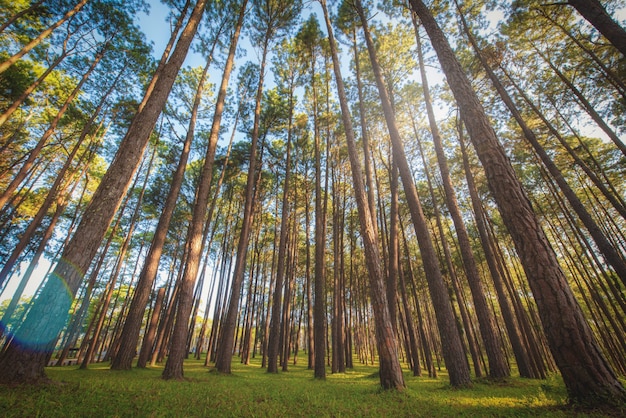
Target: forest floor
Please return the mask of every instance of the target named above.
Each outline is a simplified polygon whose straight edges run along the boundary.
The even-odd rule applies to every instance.
[[[311,371],[306,369],[306,358],[302,358],[297,366],[290,365],[287,373],[267,374],[256,358],[246,367],[234,358],[232,375],[223,375],[203,366],[203,361],[187,360],[184,367],[185,381],[165,381],[160,378],[162,366],[128,371],[111,371],[107,363],[93,364],[86,370],[79,370],[77,366],[52,367],[45,370],[54,383],[38,386],[0,387],[0,417],[394,417],[573,417],[587,417],[626,416],[626,409],[583,411],[567,405],[565,388],[560,378],[555,375],[546,380],[533,380],[513,377],[504,382],[495,383],[484,379],[475,380],[470,389],[451,389],[444,369],[437,378],[415,377],[405,371],[406,389],[402,392],[380,390],[376,367],[359,365],[343,374],[329,374],[324,381],[314,379]]]

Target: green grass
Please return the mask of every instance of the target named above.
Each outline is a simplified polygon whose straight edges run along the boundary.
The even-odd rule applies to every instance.
[[[273,375],[267,374],[254,359],[252,365],[244,366],[234,359],[232,375],[220,375],[202,366],[202,362],[190,360],[185,363],[185,381],[165,381],[160,378],[162,367],[124,372],[110,370],[107,364],[92,365],[88,370],[79,370],[74,366],[47,369],[47,374],[55,383],[39,386],[0,387],[0,417],[366,417],[425,417],[460,416],[517,417],[626,416],[626,411],[578,411],[566,406],[566,393],[562,382],[556,377],[544,381],[513,378],[502,384],[482,380],[475,382],[471,388],[456,390],[447,385],[447,377],[443,371],[438,379],[405,375],[407,387],[403,392],[381,391],[374,366],[358,366],[344,374],[329,375],[325,381],[315,380],[305,365],[290,366],[290,371]]]

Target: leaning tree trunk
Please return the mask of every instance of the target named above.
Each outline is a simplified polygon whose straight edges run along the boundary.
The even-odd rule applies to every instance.
[[[175,210],[180,189],[182,185],[189,155],[194,135],[198,109],[202,98],[206,78],[211,61],[212,52],[208,58],[198,84],[194,100],[190,119],[185,140],[176,170],[173,175],[167,197],[147,255],[144,262],[136,287],[135,292],[120,337],[120,346],[111,363],[111,368],[115,370],[130,370],[132,366],[132,361],[135,356],[142,321],[157,272],[160,259],[166,239],[171,219]]]
[[[199,266],[203,246],[204,226],[210,193],[213,165],[225,102],[226,92],[234,61],[234,55],[243,23],[247,1],[243,1],[231,43],[228,57],[219,91],[204,164],[198,186],[189,234],[187,239],[189,251],[180,287],[175,326],[173,332],[170,353],[162,375],[163,379],[183,379],[183,361],[186,356],[186,338],[188,330],[188,322],[192,307],[192,293]]]
[[[380,363],[379,368],[379,375],[381,386],[385,389],[395,389],[402,390],[405,385],[397,353],[397,344],[390,317],[378,243],[378,238],[375,234],[362,174],[361,165],[358,155],[351,117],[340,68],[340,63],[325,0],[320,0],[323,10],[329,37],[335,80],[340,103],[343,123],[346,133],[346,139],[352,174],[362,237],[365,250],[365,256],[370,282],[370,290],[376,328],[377,344]]]
[[[602,230],[594,220],[574,191],[567,182],[563,174],[539,142],[537,137],[526,123],[517,107],[502,84],[485,59],[463,16],[460,15],[463,26],[473,48],[482,65],[497,91],[501,99],[505,104],[519,125],[526,139],[533,148],[552,177],[556,182],[564,195],[586,228],[606,260],[613,268],[624,284],[626,284],[626,264],[617,250],[609,241]]]
[[[190,45],[203,15],[207,0],[198,0],[190,18],[178,41],[169,61],[162,68],[155,86],[142,111],[136,115],[119,147],[117,154],[104,176],[73,237],[66,247],[59,262],[50,276],[13,341],[0,357],[0,382],[7,383],[34,382],[46,379],[44,369],[48,355],[54,349],[53,345],[59,333],[64,326],[73,299],[109,225],[137,169],[157,119],[166,101],[176,76],[186,56]]]
[[[360,1],[356,1],[356,5],[361,21],[382,105],[385,118],[393,147],[393,155],[397,163],[418,241],[431,296],[435,309],[437,323],[442,340],[442,346],[446,367],[449,371],[450,385],[457,387],[470,385],[470,375],[464,352],[454,316],[450,299],[441,272],[429,229],[424,215],[397,126],[394,113],[378,62],[375,47],[367,24],[367,20]]]
[[[38,45],[56,29],[81,10],[88,0],[82,0],[70,10],[60,19],[43,31],[26,45],[22,49],[2,63],[0,63],[0,74],[5,71]]]
[[[421,20],[430,38],[446,77],[461,110],[463,119],[485,171],[489,186],[505,223],[512,237],[534,296],[551,351],[563,377],[571,401],[589,404],[620,403],[626,401],[626,391],[605,359],[561,269],[555,254],[507,157],[469,80],[433,16],[422,0],[410,0],[410,4]]]
[[[55,132],[62,118],[76,97],[80,92],[84,84],[89,78],[98,64],[102,59],[107,48],[105,45],[96,55],[89,68],[82,76],[80,80],[68,96],[44,133],[40,138],[36,146],[31,149],[26,160],[22,165],[7,187],[0,193],[0,209],[6,206],[13,193],[26,178],[31,168],[36,161],[44,147]]]
[[[424,97],[430,128],[444,189],[446,204],[454,224],[466,276],[471,292],[476,314],[478,318],[480,333],[483,341],[489,364],[489,377],[497,379],[507,378],[510,374],[509,367],[503,349],[502,343],[497,335],[494,317],[488,305],[470,240],[458,203],[452,181],[439,129],[436,122],[429,89],[417,23],[413,14],[413,22],[415,27],[419,65]]]
[[[588,21],[626,57],[626,33],[622,27],[610,16],[599,0],[567,0],[567,3],[573,7]]]

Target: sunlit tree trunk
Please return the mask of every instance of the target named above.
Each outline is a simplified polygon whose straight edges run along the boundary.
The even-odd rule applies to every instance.
[[[405,385],[397,353],[397,344],[390,317],[378,244],[378,238],[375,234],[362,174],[360,159],[357,152],[353,128],[338,57],[331,23],[329,18],[325,0],[320,0],[324,14],[329,38],[337,91],[339,96],[343,123],[345,130],[355,195],[365,253],[365,258],[370,280],[370,289],[377,337],[376,339],[380,363],[379,370],[380,385],[385,389],[393,389],[402,390]]]
[[[129,311],[124,324],[120,338],[120,346],[111,363],[111,368],[115,370],[129,370],[137,350],[137,344],[142,321],[157,272],[171,219],[176,208],[179,192],[184,179],[184,175],[195,132],[195,127],[198,109],[203,95],[204,86],[212,57],[212,52],[208,58],[198,83],[194,99],[190,120],[182,150],[177,167],[172,177],[167,196],[147,255],[144,261],[132,300]]]
[[[186,356],[186,344],[188,328],[188,322],[192,307],[192,293],[199,267],[200,259],[203,248],[204,227],[209,197],[215,155],[229,78],[234,64],[234,57],[244,19],[247,1],[245,0],[241,6],[238,20],[235,28],[218,95],[203,168],[199,181],[193,210],[193,214],[187,240],[189,251],[182,278],[170,351],[162,376],[165,379],[183,379],[183,361]]]
[[[442,339],[444,357],[449,374],[451,385],[457,387],[465,386],[470,384],[470,374],[463,350],[459,333],[455,321],[451,303],[443,279],[429,229],[424,216],[412,175],[404,150],[403,144],[396,123],[395,116],[376,55],[376,50],[369,29],[366,16],[359,0],[357,0],[356,7],[360,17],[375,77],[382,106],[392,143],[393,155],[396,160],[416,233],[432,300],[435,307],[438,328]]]
[[[441,30],[429,10],[421,0],[410,0],[410,4],[421,20],[430,38],[448,82],[458,103],[471,139],[485,171],[489,185],[504,221],[512,237],[533,293],[552,354],[561,372],[571,401],[589,404],[620,403],[626,401],[626,392],[602,354],[560,267],[556,257],[521,185],[470,83]]]
[[[110,223],[135,173],[148,142],[149,137],[166,101],[176,76],[184,60],[202,17],[207,0],[199,0],[196,5],[186,26],[179,37],[175,48],[167,63],[162,68],[153,91],[141,112],[136,115],[119,147],[119,151],[105,174],[72,238],[64,250],[61,258],[36,300],[12,344],[0,355],[0,382],[11,383],[40,381],[45,378],[44,368],[48,354],[52,349],[51,345],[65,324],[71,303]]]

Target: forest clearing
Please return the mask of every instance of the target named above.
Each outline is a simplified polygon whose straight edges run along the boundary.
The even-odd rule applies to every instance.
[[[219,415],[313,416],[329,400],[328,416],[403,416],[624,414],[626,399],[626,0],[379,0],[0,0],[0,399],[10,415],[86,415],[92,409],[103,416]]]

